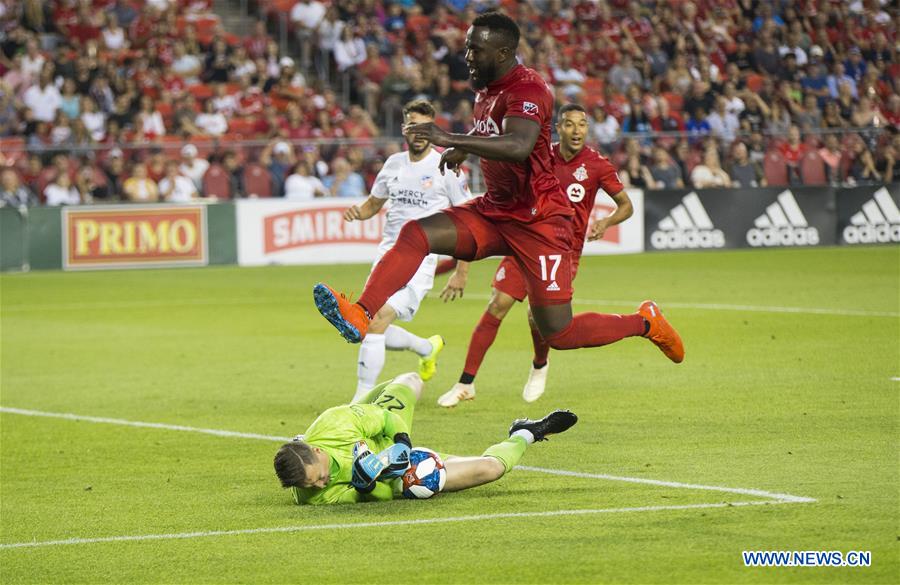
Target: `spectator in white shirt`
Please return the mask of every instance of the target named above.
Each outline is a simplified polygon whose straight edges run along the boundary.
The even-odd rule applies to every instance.
[[[202,63],[198,57],[187,53],[184,43],[178,41],[174,46],[174,58],[171,69],[174,73],[182,78],[188,85],[199,83],[199,77],[202,67]]]
[[[592,128],[592,133],[604,152],[609,153],[613,151],[620,138],[620,125],[618,121],[612,114],[607,112],[603,107],[599,106],[594,109]]]
[[[695,188],[701,189],[705,188],[724,187],[731,187],[731,180],[728,174],[721,167],[717,150],[714,147],[706,148],[703,163],[696,166],[691,173],[691,182]]]
[[[162,200],[174,203],[189,203],[193,198],[198,197],[198,191],[193,181],[182,174],[176,161],[170,161],[166,163],[166,175],[159,183],[159,193]]]
[[[118,23],[118,18],[114,12],[107,13],[107,23],[102,32],[103,41],[107,49],[114,51],[119,51],[127,48],[129,44],[126,38],[125,31]]]
[[[315,0],[299,0],[292,8],[290,14],[290,18],[293,23],[311,31],[317,28],[325,15],[326,9],[323,4]]]
[[[340,40],[335,43],[334,52],[334,57],[339,71],[343,72],[362,63],[366,60],[366,52],[364,42],[352,28],[345,26],[341,33]]]
[[[182,161],[179,168],[182,174],[192,180],[197,190],[202,189],[202,181],[205,174],[209,167],[209,162],[203,159],[197,157],[198,153],[198,149],[192,144],[187,144],[181,149]]]
[[[330,195],[327,189],[319,178],[311,175],[309,164],[305,161],[300,161],[296,166],[293,173],[285,180],[285,199],[296,201],[309,201],[317,197],[326,197]]]
[[[736,134],[740,127],[740,123],[738,117],[734,114],[727,111],[728,102],[724,96],[719,96],[716,101],[715,111],[708,116],[706,120],[710,127],[711,133],[722,141],[725,146],[729,145],[735,140]]]
[[[47,206],[77,205],[81,203],[81,197],[79,192],[73,185],[67,172],[61,172],[53,181],[45,187],[44,194]]]
[[[32,86],[27,89],[23,96],[23,102],[30,109],[35,120],[43,122],[53,122],[56,116],[56,113],[62,103],[62,97],[58,89],[53,85],[50,72],[45,70],[40,75],[38,84]]]
[[[194,124],[205,134],[213,136],[220,136],[226,133],[228,129],[228,123],[225,117],[221,112],[217,112],[212,99],[208,99],[204,105],[204,111],[196,117]]]
[[[42,72],[46,59],[44,55],[40,53],[37,40],[33,38],[29,38],[26,43],[26,51],[22,58],[21,67],[21,71],[27,76],[32,79],[38,78]]]
[[[103,112],[97,111],[96,103],[93,98],[87,96],[82,98],[81,113],[80,117],[86,128],[94,140],[99,142],[105,138],[106,130],[106,116]]]
[[[585,75],[571,65],[571,57],[563,53],[560,57],[559,63],[552,71],[554,81],[557,86],[562,86],[564,94],[569,98],[577,97],[581,92],[581,87],[587,79]]]

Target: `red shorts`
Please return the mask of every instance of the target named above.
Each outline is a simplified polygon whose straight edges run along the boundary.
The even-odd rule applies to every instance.
[[[517,263],[513,257],[507,256],[501,262],[495,274],[492,284],[492,288],[506,294],[520,302],[526,298],[527,294],[525,279]],[[572,281],[576,278],[580,260],[580,255],[576,255],[573,260],[571,269]]]
[[[539,306],[569,303],[572,297],[572,277],[573,239],[571,217],[554,216],[528,224],[515,221],[500,221],[485,217],[469,204],[461,206],[448,208],[442,212],[451,218],[457,229],[457,243],[454,256],[461,260],[477,260],[492,256],[511,256],[520,271],[526,293],[532,305]]]

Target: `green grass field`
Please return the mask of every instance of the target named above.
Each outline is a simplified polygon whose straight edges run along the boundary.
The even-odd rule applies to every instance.
[[[495,260],[474,266],[465,299],[450,305],[428,299],[410,329],[420,334],[442,333],[449,344],[416,412],[413,442],[448,452],[474,455],[504,437],[511,419],[565,406],[579,414],[580,422],[568,433],[530,448],[521,464],[546,469],[740,489],[754,489],[816,500],[800,503],[737,492],[519,470],[488,486],[435,499],[325,508],[295,507],[272,474],[275,441],[2,412],[0,576],[1,583],[250,582],[466,583],[471,582],[770,582],[900,582],[898,427],[900,402],[900,247],[663,254],[585,259],[576,284],[576,311],[632,312],[643,298],[656,299],[685,339],[687,360],[676,367],[645,339],[630,339],[606,348],[552,353],[549,390],[535,405],[519,398],[529,368],[530,342],[523,306],[509,314],[477,380],[478,400],[447,411],[434,402],[459,376],[470,332],[484,307]],[[309,290],[318,279],[359,292],[367,266],[12,274],[2,276],[2,407],[280,436],[298,434],[325,408],[347,401],[355,389],[356,347],[345,344],[315,310]],[[870,568],[746,568],[740,553],[745,550],[872,551]],[[413,354],[389,354],[385,377],[415,368]],[[86,539],[28,548],[8,545]],[[89,541],[108,537],[137,537],[133,540]],[[372,522],[397,522],[387,526],[353,526]]]

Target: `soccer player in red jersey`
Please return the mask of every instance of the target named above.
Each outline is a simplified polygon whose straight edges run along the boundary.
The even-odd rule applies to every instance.
[[[554,102],[552,90],[535,71],[516,63],[519,29],[511,18],[493,11],[477,17],[467,32],[465,56],[476,93],[473,133],[465,135],[446,133],[433,123],[409,125],[403,129],[406,135],[420,137],[445,148],[438,168],[457,169],[470,153],[479,157],[488,191],[481,197],[404,225],[395,244],[372,272],[356,304],[322,283],[314,287],[314,299],[319,312],[350,342],[359,343],[365,335],[369,322],[390,296],[412,277],[427,254],[436,252],[470,262],[491,256],[513,256],[525,279],[532,316],[541,335],[554,350],[601,346],[628,336],[646,335],[675,363],[683,361],[684,349],[680,337],[652,301],[643,302],[636,314],[626,316],[591,313],[572,314],[572,299],[573,211],[553,171],[549,137]]]
[[[574,233],[572,279],[575,278],[586,236],[591,240],[600,239],[609,227],[617,225],[630,217],[633,212],[632,204],[617,174],[616,168],[604,157],[584,143],[589,130],[586,111],[581,105],[568,104],[561,107],[558,113],[557,126],[560,142],[551,146],[555,174],[574,211],[573,228]],[[438,399],[438,404],[445,407],[455,406],[461,401],[475,397],[474,379],[487,351],[495,340],[500,324],[515,303],[523,301],[527,295],[526,280],[513,257],[507,256],[501,262],[494,276],[492,296],[484,313],[472,334],[466,358],[465,367],[458,383]],[[528,318],[534,346],[534,354],[531,370],[522,397],[528,402],[536,401],[544,392],[548,368],[549,345],[540,334],[529,310]],[[616,202],[616,210],[611,214],[594,222],[588,235],[588,229],[598,189],[602,189]]]

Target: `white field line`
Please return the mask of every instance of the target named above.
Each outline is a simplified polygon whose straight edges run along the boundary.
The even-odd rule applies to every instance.
[[[659,302],[662,308],[669,307],[673,308],[701,310],[749,312],[788,314],[807,314],[822,315],[884,317],[896,318],[900,317],[900,312],[821,308],[813,307],[800,307],[707,303]],[[572,302],[576,305],[594,305],[638,307],[643,300],[586,299],[575,296]],[[475,293],[477,294],[466,294],[463,299],[482,301],[489,300],[492,295]],[[433,292],[431,296],[436,296]]]
[[[47,304],[10,305],[0,308],[3,314],[8,314],[51,311],[126,309],[233,305],[237,306],[274,304],[285,303],[285,299],[275,298],[233,298],[231,299],[153,299],[111,302],[90,302]],[[700,310],[750,312],[788,314],[881,317],[900,318],[900,312],[853,309],[840,309],[809,307],[792,307],[778,306],[707,303],[665,302],[662,307]],[[636,307],[643,301],[636,300],[586,299],[575,296],[573,304]],[[465,294],[464,300],[488,301],[491,295],[475,293]],[[437,292],[428,296],[437,297]]]
[[[765,498],[780,503],[809,503],[817,501],[811,498],[771,492],[762,490],[693,484],[650,479],[578,472],[527,466],[516,466],[518,470],[574,477],[615,481],[684,489],[713,491]],[[225,437],[254,439],[277,442],[289,441],[289,437],[276,436],[176,425],[80,415],[69,413],[58,413],[6,407],[0,407],[0,412],[25,416],[58,418],[76,421],[189,432]]]
[[[900,376],[896,376],[891,378],[892,381],[900,381]]]
[[[181,533],[134,535],[25,542],[0,544],[0,550],[82,544],[186,539],[225,536],[304,532],[310,531],[393,527],[509,519],[625,513],[688,510],[782,504],[793,503],[788,501],[743,501],[739,502],[617,508],[601,509],[579,509],[536,512],[502,513],[436,518],[375,522],[342,523],[214,531],[202,531]]]

